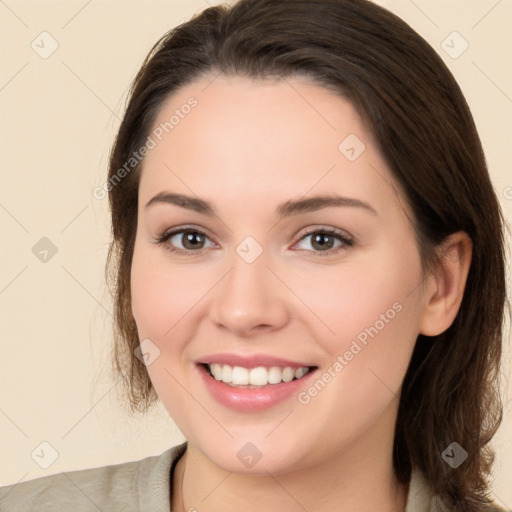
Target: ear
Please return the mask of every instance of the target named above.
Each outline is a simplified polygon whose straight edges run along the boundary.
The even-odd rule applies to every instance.
[[[450,327],[454,320],[461,305],[472,256],[472,242],[467,233],[461,231],[449,235],[437,249],[440,259],[440,263],[432,275],[428,276],[425,288],[424,303],[419,328],[420,335],[433,336],[440,334]]]

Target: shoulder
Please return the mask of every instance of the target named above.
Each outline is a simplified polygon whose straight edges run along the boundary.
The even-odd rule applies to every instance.
[[[63,472],[0,488],[0,509],[4,512],[53,512],[68,511],[79,512],[93,510],[126,511],[151,509],[156,510],[170,510],[170,474],[176,462],[185,451],[187,442],[169,449],[159,455],[147,457],[137,461],[67,472]]]
[[[439,496],[434,493],[424,475],[419,469],[413,468],[411,475],[406,509],[405,512],[452,512],[452,510],[441,500]],[[495,503],[486,508],[486,512],[508,512]]]

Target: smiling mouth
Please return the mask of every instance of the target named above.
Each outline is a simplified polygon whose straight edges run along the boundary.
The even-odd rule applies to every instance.
[[[199,365],[205,370],[210,377],[227,385],[236,388],[240,388],[255,389],[283,384],[301,379],[306,375],[319,368],[315,366],[305,366],[296,368],[275,366],[269,367],[261,366],[253,368],[247,368],[239,366],[233,366],[225,364],[212,364],[200,363]]]

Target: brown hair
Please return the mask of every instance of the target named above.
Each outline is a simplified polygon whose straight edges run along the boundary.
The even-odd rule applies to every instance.
[[[473,241],[472,261],[461,307],[451,327],[436,337],[419,336],[402,388],[394,441],[394,469],[399,480],[407,484],[412,466],[420,467],[433,489],[453,510],[482,511],[488,501],[488,480],[494,455],[488,444],[500,424],[503,413],[498,389],[504,310],[506,300],[503,217],[491,183],[474,121],[461,91],[449,70],[428,43],[397,16],[366,0],[242,0],[231,7],[224,5],[209,8],[164,35],[151,50],[132,84],[127,108],[110,156],[109,189],[113,234],[107,262],[107,279],[115,289],[115,368],[127,384],[132,410],[145,411],[157,398],[144,365],[133,355],[139,341],[131,309],[130,272],[136,229],[140,163],[117,183],[110,181],[135,151],[144,145],[160,107],[173,92],[211,72],[260,78],[305,75],[352,102],[374,136],[385,159],[410,206],[424,268],[432,270],[438,263],[433,249],[450,234],[462,229]],[[449,466],[440,455],[455,440],[468,452],[468,457],[456,470]]]

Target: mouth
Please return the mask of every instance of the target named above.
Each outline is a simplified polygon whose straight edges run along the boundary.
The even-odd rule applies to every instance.
[[[258,366],[250,368],[239,366],[232,366],[227,364],[211,363],[197,363],[208,375],[208,376],[229,386],[235,388],[258,389],[271,387],[290,382],[300,380],[318,368],[317,366],[302,366],[298,367],[284,366]]]
[[[235,356],[231,357],[231,364],[227,364],[228,355],[210,356],[210,362],[197,361],[195,365],[202,382],[210,396],[220,404],[230,409],[244,413],[255,413],[267,411],[281,403],[294,397],[311,383],[318,371],[319,366],[306,366],[302,363],[282,359],[258,357],[257,362],[254,357],[252,361]]]

